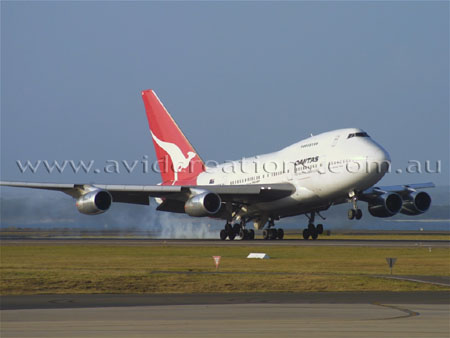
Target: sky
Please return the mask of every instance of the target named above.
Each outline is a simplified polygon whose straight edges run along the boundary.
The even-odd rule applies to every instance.
[[[366,131],[391,154],[393,170],[400,168],[403,174],[387,174],[379,184],[400,184],[432,181],[438,185],[449,185],[449,3],[412,1],[375,2],[25,2],[1,1],[1,180],[68,183],[154,184],[160,181],[159,173],[143,171],[142,161],[154,162],[155,156],[140,92],[144,89],[154,89],[185,134],[204,160],[224,161],[275,151],[314,134],[345,127],[359,127]],[[99,172],[75,173],[71,170],[49,173],[42,167],[35,173],[21,171],[16,161],[44,161],[94,161]],[[104,166],[109,160],[133,162],[140,161],[132,173],[121,167],[120,173],[104,172]],[[419,161],[422,173],[404,173],[410,161]],[[424,173],[427,159],[433,171],[440,160],[440,173]],[[12,193],[12,189],[2,189],[2,194]]]

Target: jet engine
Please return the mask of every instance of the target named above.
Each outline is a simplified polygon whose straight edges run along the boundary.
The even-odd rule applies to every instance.
[[[89,215],[94,215],[103,213],[108,210],[111,205],[112,201],[112,197],[108,191],[104,190],[97,189],[87,193],[78,198],[76,202],[77,209],[81,213]]]
[[[402,209],[403,201],[400,195],[396,193],[386,193],[379,196],[374,200],[369,202],[368,209],[370,214],[375,217],[390,217],[398,213]]]
[[[208,191],[203,192],[195,195],[190,198],[185,204],[184,208],[186,213],[191,216],[198,217],[208,216],[216,214],[220,210],[221,206],[221,201],[220,196],[216,194]]]
[[[428,193],[422,191],[420,192],[414,191],[405,198],[403,204],[402,208],[400,212],[407,215],[417,215],[426,212],[429,208],[431,204],[431,198]]]

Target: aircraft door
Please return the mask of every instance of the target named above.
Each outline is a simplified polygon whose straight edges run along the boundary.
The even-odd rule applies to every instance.
[[[328,164],[327,163],[327,159],[325,155],[321,155],[319,161],[318,173],[319,175],[323,175],[327,172],[327,168]]]
[[[294,177],[294,166],[292,166],[288,168],[287,173],[287,178],[289,182],[293,181]]]

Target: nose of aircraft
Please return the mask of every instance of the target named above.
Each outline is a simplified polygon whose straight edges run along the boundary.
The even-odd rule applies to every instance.
[[[389,153],[381,146],[377,144],[372,144],[369,149],[367,155],[367,159],[369,163],[369,167],[372,169],[376,169],[379,173],[384,175],[389,169],[390,164],[391,160]]]

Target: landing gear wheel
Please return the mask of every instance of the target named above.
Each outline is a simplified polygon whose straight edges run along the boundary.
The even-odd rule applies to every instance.
[[[318,232],[316,231],[315,231],[311,234],[311,238],[314,240],[317,240],[318,236]]]
[[[247,240],[249,239],[249,231],[246,229],[244,229],[244,239]]]
[[[236,223],[235,223],[232,228],[235,234],[239,234],[241,229],[241,228],[240,224]]]
[[[254,240],[255,236],[255,231],[253,229],[249,229],[251,230],[248,230],[248,239],[250,240]]]
[[[276,229],[269,229],[269,239],[271,240],[275,240],[277,237],[277,233]]]
[[[316,227],[316,229],[318,234],[323,234],[323,226],[322,224],[318,224]]]
[[[360,209],[356,209],[355,216],[357,220],[361,219],[362,217],[362,210]]]
[[[303,238],[306,240],[308,240],[310,235],[310,233],[308,229],[304,229],[303,232]]]
[[[233,232],[233,228],[231,224],[229,223],[228,222],[225,226],[225,230],[227,234],[231,234],[229,233]]]
[[[356,213],[355,209],[349,209],[348,212],[348,218],[349,220],[353,220],[355,218],[356,214]]]
[[[263,238],[264,240],[268,240],[269,238],[269,231],[268,229],[264,229],[263,232]]]
[[[223,228],[220,232],[220,238],[221,240],[225,240],[227,236],[227,234],[225,230]]]
[[[280,228],[278,229],[277,230],[277,238],[281,240],[283,239],[284,235],[284,230]]]
[[[239,232],[239,236],[240,236],[242,240],[247,240],[249,236],[247,235],[249,235],[247,230],[245,229],[240,228],[242,229]]]
[[[229,233],[228,232],[228,236],[229,240],[234,240],[236,235],[233,231]]]

